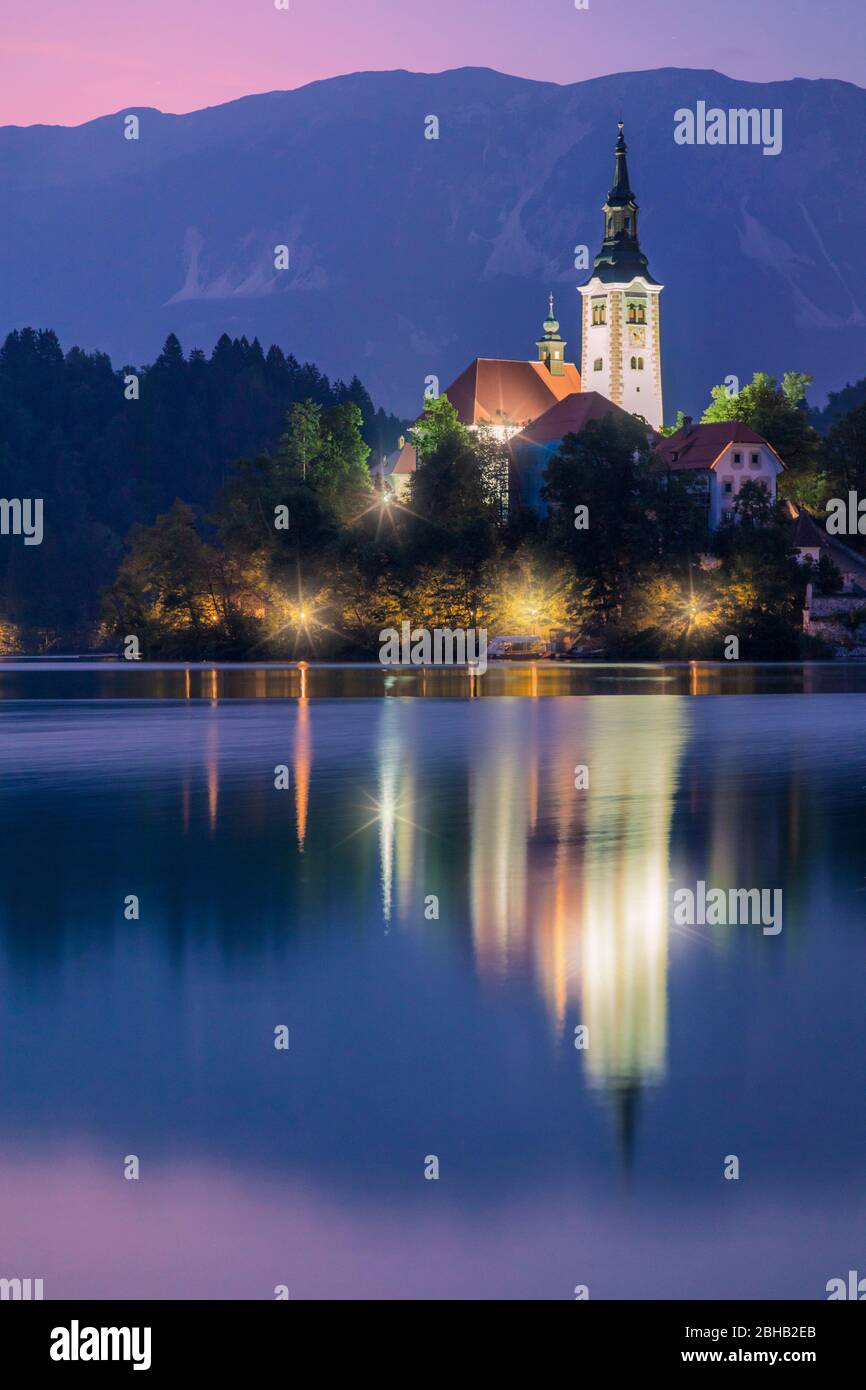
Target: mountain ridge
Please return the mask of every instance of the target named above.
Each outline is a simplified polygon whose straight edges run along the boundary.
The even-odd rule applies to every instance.
[[[361,374],[377,402],[406,415],[416,413],[430,374],[445,387],[474,356],[531,357],[551,287],[572,360],[579,359],[575,245],[600,248],[602,203],[609,185],[616,119],[625,118],[632,180],[642,212],[641,239],[653,272],[661,282],[666,415],[703,408],[711,385],[731,374],[746,382],[754,370],[808,370],[817,378],[812,401],[866,373],[866,309],[857,250],[866,237],[866,90],[827,77],[754,84],[708,69],[663,68],[597,77],[566,86],[473,67],[433,73],[361,71],[178,114],[133,106],[77,126],[0,127],[0,193],[9,212],[0,269],[0,334],[27,325],[56,327],[66,347],[74,343],[131,364],[152,358],[172,330],[188,348],[209,346],[224,332],[272,341],[337,378]],[[757,148],[676,146],[672,113],[700,99],[713,106],[782,106],[785,136],[781,155],[767,160]],[[291,266],[281,277],[273,268],[273,246],[289,245]],[[141,117],[140,141],[123,140],[123,117]],[[440,140],[424,141],[424,118],[439,115]]]

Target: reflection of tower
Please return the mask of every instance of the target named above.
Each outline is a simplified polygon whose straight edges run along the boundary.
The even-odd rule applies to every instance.
[[[306,667],[302,664],[300,673],[301,683],[301,692],[298,702],[294,749],[294,774],[296,827],[299,852],[304,853],[308,816],[311,767],[311,739],[309,703],[306,693]]]
[[[664,1072],[666,1048],[666,986],[669,909],[669,840],[674,796],[683,744],[686,702],[667,696],[623,701],[615,712],[594,702],[590,710],[591,790],[587,810],[581,905],[581,1021],[589,1026],[590,1045],[584,1054],[587,1075],[593,1083],[622,1085],[659,1078]]]
[[[574,1021],[589,1027],[589,1047],[581,1053],[585,1075],[592,1085],[613,1090],[623,1148],[630,1149],[640,1085],[663,1076],[666,1051],[666,986],[668,923],[669,841],[674,798],[683,745],[687,703],[669,696],[631,700],[548,701],[530,731],[526,724],[539,707],[508,701],[489,714],[490,745],[478,749],[472,801],[471,890],[473,937],[480,971],[507,973],[529,959],[559,1031],[563,1028],[569,1003]],[[589,789],[575,788],[575,764],[589,767]],[[530,787],[539,786],[536,836]]]
[[[415,873],[416,829],[413,819],[413,789],[414,767],[412,752],[415,745],[411,724],[415,706],[389,698],[382,701],[378,759],[379,773],[377,812],[380,852],[380,870],[383,918],[387,927],[392,919],[394,883],[396,875],[399,912],[405,916],[409,910]]]

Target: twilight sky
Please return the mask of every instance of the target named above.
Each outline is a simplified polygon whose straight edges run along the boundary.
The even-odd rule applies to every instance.
[[[732,76],[761,81],[794,77],[838,77],[863,85],[866,47],[866,4],[861,0],[724,0],[719,6],[682,0],[588,0],[588,9],[577,11],[574,0],[288,0],[288,12],[275,9],[280,0],[13,0],[2,0],[0,51],[0,124],[77,124],[124,107],[148,105],[176,113],[356,70],[404,68],[427,72],[470,64],[565,83],[618,71],[666,66],[715,68]]]

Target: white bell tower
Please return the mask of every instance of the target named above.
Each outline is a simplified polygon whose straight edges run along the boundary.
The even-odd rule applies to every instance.
[[[582,389],[596,391],[628,412],[642,416],[654,430],[663,425],[659,303],[662,286],[650,275],[646,256],[640,250],[638,235],[638,206],[630,188],[623,127],[621,120],[615,151],[614,182],[604,206],[604,240],[588,281],[578,289],[582,297]]]

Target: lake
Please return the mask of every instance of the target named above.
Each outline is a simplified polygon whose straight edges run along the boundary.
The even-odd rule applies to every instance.
[[[594,1298],[824,1298],[827,1280],[866,1267],[866,1008],[866,667],[499,665],[480,678],[459,671],[383,672],[379,667],[127,668],[96,663],[0,664],[0,1224],[0,1277],[43,1277],[46,1298],[271,1298],[282,1284],[294,1299],[571,1299],[580,1285]],[[782,891],[784,928],[772,936],[757,925],[677,925],[673,894],[696,883]]]

